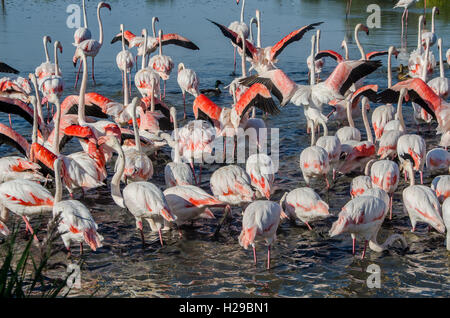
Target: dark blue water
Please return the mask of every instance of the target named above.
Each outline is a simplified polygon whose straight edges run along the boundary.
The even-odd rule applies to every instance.
[[[218,221],[198,221],[183,229],[184,237],[180,240],[176,232],[164,234],[166,245],[161,249],[156,236],[148,233],[147,240],[154,243],[143,252],[134,220],[128,212],[117,208],[112,201],[107,188],[89,192],[82,201],[90,208],[105,240],[103,248],[96,252],[85,252],[85,264],[82,271],[82,290],[73,293],[87,296],[99,287],[98,295],[147,296],[280,296],[284,297],[311,296],[335,297],[350,296],[449,296],[449,255],[444,246],[444,236],[433,232],[427,233],[424,226],[419,226],[417,234],[411,234],[409,219],[403,212],[401,193],[406,184],[402,181],[394,197],[394,219],[383,226],[379,241],[394,233],[404,233],[409,245],[407,252],[396,249],[380,254],[371,251],[363,262],[351,255],[351,240],[349,236],[330,239],[328,233],[332,219],[314,224],[314,231],[284,223],[280,227],[278,238],[272,250],[272,270],[266,271],[264,265],[266,247],[258,246],[259,265],[255,268],[252,264],[252,254],[239,246],[237,239],[242,224],[237,210],[230,228],[225,227],[219,240],[211,237]],[[233,48],[216,27],[206,20],[206,17],[226,25],[240,17],[240,8],[232,1],[175,0],[171,1],[117,1],[110,1],[112,11],[101,9],[105,35],[103,48],[96,59],[96,88],[90,81],[88,91],[94,91],[116,100],[121,100],[121,72],[116,68],[115,57],[121,48],[120,44],[110,45],[110,39],[119,32],[120,22],[137,35],[144,26],[150,31],[152,16],[158,16],[160,21],[157,27],[168,33],[176,32],[190,39],[201,48],[198,52],[172,46],[164,46],[164,53],[172,57],[176,65],[180,62],[195,70],[200,78],[200,88],[212,88],[217,78],[227,84],[232,81]],[[46,35],[62,42],[64,49],[60,62],[66,85],[65,96],[78,93],[73,87],[76,72],[72,64],[74,31],[66,26],[66,7],[74,1],[5,1],[5,8],[0,17],[0,59],[19,69],[24,77],[44,60],[41,36]],[[365,23],[367,1],[354,1],[349,19],[345,19],[345,1],[327,1],[247,0],[245,18],[247,24],[258,7],[262,15],[262,46],[272,45],[290,32],[306,24],[323,21],[321,48],[339,51],[340,43],[347,34],[350,41],[350,58],[360,58],[352,40],[353,28],[358,23]],[[305,185],[298,164],[300,152],[309,145],[303,110],[289,104],[279,116],[267,120],[267,126],[280,128],[280,168],[276,180],[278,190],[272,199],[278,201],[284,192]],[[386,50],[389,45],[400,46],[400,24],[401,10],[392,10],[392,1],[373,1],[382,8],[381,29],[370,29],[370,36],[360,35],[365,51]],[[310,51],[310,32],[302,41],[290,45],[280,56],[278,66],[297,82],[306,84],[306,58]],[[336,215],[349,199],[349,177],[339,177],[329,193],[321,191],[321,195],[330,205],[330,211]],[[442,14],[437,17],[436,28],[447,49],[450,43],[450,7],[448,1],[439,1]],[[182,111],[183,106],[175,69],[167,83],[167,101]],[[382,281],[380,290],[366,287],[367,268],[371,263],[381,266]],[[415,47],[418,15],[423,12],[420,6],[410,9],[408,36],[409,51]],[[386,87],[386,58],[382,58],[385,65],[367,78],[366,82]],[[95,1],[87,1],[89,25],[94,38],[98,38]],[[154,183],[164,188],[163,168],[167,156],[154,161],[155,170]],[[15,118],[13,127],[26,136],[30,136],[31,126]],[[411,132],[415,132],[410,105],[405,108],[405,118]],[[437,144],[438,138],[432,133],[424,135],[428,150]],[[232,101],[228,93],[214,99],[220,106],[229,106]],[[202,187],[209,190],[209,176],[219,165],[207,167]],[[0,145],[0,155],[14,154],[16,150]],[[322,78],[331,72],[335,64],[331,59],[326,65]],[[68,153],[80,148],[75,141],[63,150]],[[66,256],[61,252],[55,261],[66,262]],[[433,177],[425,173],[425,181],[428,185]],[[330,124],[330,134],[337,130],[336,124]],[[7,116],[0,114],[0,121],[7,124]],[[319,191],[325,185],[317,183],[313,186]],[[356,125],[362,129],[362,123],[357,119]],[[430,8],[427,20],[431,25]],[[432,47],[436,58],[438,48]],[[194,118],[189,108],[189,119]],[[393,60],[393,67],[400,62]],[[54,275],[63,275],[55,270]]]

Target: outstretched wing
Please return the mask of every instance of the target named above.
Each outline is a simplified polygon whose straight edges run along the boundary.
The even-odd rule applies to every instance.
[[[215,22],[209,19],[207,19],[207,20],[216,25],[220,29],[224,36],[228,38],[236,45],[242,47],[241,39],[240,39],[239,35],[225,26]],[[252,59],[257,52],[257,50],[253,45],[253,44],[246,40],[246,55]]]
[[[186,48],[192,50],[199,50],[199,47],[194,43],[188,39],[180,35],[173,33],[169,34],[164,34],[162,38],[162,44],[163,46],[171,44]],[[159,44],[158,42],[157,47]]]
[[[19,72],[19,71],[11,67],[5,63],[1,62],[0,63],[0,72],[3,73],[11,73],[18,74]]]
[[[320,59],[324,57],[329,57],[333,59],[339,63],[344,61],[344,58],[338,53],[332,50],[323,50],[325,51],[321,51],[316,54],[315,59],[316,60]]]
[[[314,23],[303,27],[299,29],[292,32],[277,43],[271,48],[270,55],[271,60],[273,60],[290,44],[301,39],[307,31],[313,30],[315,27],[323,23],[324,22],[317,22],[319,23]]]
[[[241,118],[252,106],[256,107],[272,115],[280,114],[280,111],[274,102],[271,96],[270,92],[265,85],[258,83],[251,86],[242,96],[239,100],[234,107]]]

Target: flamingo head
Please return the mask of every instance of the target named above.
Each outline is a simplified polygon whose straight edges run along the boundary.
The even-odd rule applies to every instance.
[[[363,31],[367,34],[365,35],[369,35],[369,29],[366,25],[362,24],[358,24],[357,26],[357,30],[360,31],[362,30]]]
[[[179,63],[178,68],[178,72],[179,72],[184,69],[185,69],[185,65],[183,63]]]
[[[104,8],[104,7],[109,9],[111,12],[111,7],[108,3],[104,2],[100,2],[98,6],[98,9],[103,8]]]
[[[237,5],[239,5],[240,0],[236,0]]]

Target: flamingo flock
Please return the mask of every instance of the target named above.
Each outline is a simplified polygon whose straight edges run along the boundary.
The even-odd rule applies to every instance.
[[[391,58],[399,53],[393,45],[383,51],[366,53],[358,37],[362,31],[369,37],[369,28],[360,22],[354,30],[359,53],[354,60],[344,40],[345,58],[331,48],[320,50],[319,39],[327,33],[319,29],[324,22],[320,21],[297,27],[272,46],[262,47],[261,10],[247,25],[245,21],[245,0],[242,1],[240,20],[230,23],[210,20],[211,33],[231,42],[234,49],[234,75],[239,54],[243,73],[231,81],[229,88],[234,102],[230,105],[216,105],[214,97],[228,93],[220,90],[221,81],[217,81],[214,89],[200,89],[201,79],[197,72],[181,61],[177,61],[177,81],[183,97],[183,119],[177,118],[177,109],[165,102],[165,88],[176,62],[163,52],[163,46],[176,45],[189,50],[185,54],[193,54],[200,48],[183,35],[156,30],[157,16],[152,19],[152,37],[144,27],[139,37],[120,24],[111,43],[122,42],[115,61],[120,72],[111,73],[122,83],[123,102],[115,101],[96,92],[88,92],[88,57],[92,58],[91,77],[95,88],[94,59],[102,59],[101,48],[105,45],[101,9],[114,10],[110,4],[101,1],[97,6],[99,37],[94,39],[88,25],[85,1],[83,1],[84,26],[75,31],[73,65],[79,65],[74,87],[82,76],[79,95],[64,96],[64,76],[59,61],[66,58],[60,41],[54,41],[54,63],[50,58],[47,45],[53,41],[47,34],[43,38],[45,60],[29,77],[0,78],[0,111],[9,115],[9,124],[0,123],[0,142],[15,148],[21,155],[0,158],[0,234],[9,235],[8,222],[10,216],[20,216],[38,246],[38,233],[30,219],[42,214],[59,220],[58,229],[68,254],[72,255],[72,243],[80,244],[82,254],[84,242],[95,252],[105,244],[95,215],[82,202],[86,193],[107,187],[114,203],[126,213],[133,215],[144,249],[146,245],[146,222],[164,247],[164,233],[177,228],[182,239],[183,224],[200,219],[216,219],[223,209],[222,219],[217,221],[216,235],[220,235],[221,226],[232,218],[241,220],[242,228],[237,240],[244,249],[252,247],[255,266],[257,262],[256,244],[262,239],[268,245],[266,269],[271,268],[271,249],[277,239],[277,230],[286,218],[304,224],[310,231],[314,231],[312,224],[332,219],[329,237],[349,233],[352,239],[352,254],[356,254],[357,239],[364,241],[362,259],[367,253],[367,247],[378,254],[398,242],[403,249],[407,247],[406,237],[397,232],[378,244],[379,231],[393,226],[387,219],[399,217],[394,201],[400,201],[411,222],[411,232],[420,231],[417,223],[424,223],[441,234],[447,232],[446,245],[450,251],[450,153],[450,104],[447,100],[449,83],[444,73],[444,41],[435,24],[436,6],[432,10],[431,31],[423,30],[425,16],[420,16],[417,48],[409,55],[409,79],[392,83]],[[300,178],[304,186],[293,189],[280,189],[274,157],[263,151],[266,129],[270,127],[267,118],[287,111],[287,104],[302,108],[306,119],[305,133],[311,135],[311,144],[298,153]],[[298,56],[307,64],[309,78],[299,84],[289,77],[289,72],[276,65],[284,49],[296,45],[304,45],[311,49],[310,56]],[[331,191],[343,180],[342,176],[352,176],[349,199],[336,216],[331,211],[336,206],[319,195]],[[255,153],[246,155],[243,162],[234,161],[246,147],[236,141],[241,131],[256,131]],[[172,160],[164,166],[165,188],[151,182],[159,167],[155,161],[164,151],[172,153]],[[385,85],[371,83],[370,75],[381,67],[383,54],[388,56],[388,76]],[[430,124],[442,138],[439,145],[427,145],[423,136],[423,123]],[[31,127],[31,143],[14,129],[16,117],[22,117]],[[408,8],[414,0],[402,0],[395,6],[403,8],[402,31],[407,28]],[[233,160],[213,165],[204,158],[214,155],[222,158],[231,152]],[[67,154],[65,146],[72,139],[79,143],[82,151]],[[132,75],[138,56],[143,60],[133,79],[140,96],[133,96]],[[439,75],[433,78],[436,62],[431,48],[436,42],[439,53]],[[417,133],[405,125],[404,118],[407,114],[417,121]],[[0,72],[19,73],[13,68],[0,62]],[[430,186],[424,184],[424,172],[436,177]],[[212,169],[209,180],[202,179],[202,169]],[[363,118],[364,130],[356,127],[355,118]],[[328,75],[324,63],[329,56],[332,70]],[[408,102],[414,103],[414,113],[403,107]],[[253,39],[252,24],[258,26],[257,39]],[[214,143],[220,139],[230,141],[217,148]],[[56,188],[53,195],[48,187],[53,179]],[[395,191],[403,187],[402,198],[396,198]],[[332,122],[338,122],[340,128],[332,133]],[[114,169],[114,176],[108,181],[108,168]],[[186,93],[194,98],[191,109]],[[333,109],[330,114],[324,114],[325,107]],[[449,64],[450,48],[445,57]],[[304,40],[311,33],[311,43]],[[71,198],[65,200],[64,189]]]

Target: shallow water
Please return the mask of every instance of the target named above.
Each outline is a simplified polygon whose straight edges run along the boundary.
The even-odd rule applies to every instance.
[[[351,239],[349,235],[330,239],[328,234],[333,218],[313,224],[313,231],[284,222],[280,227],[277,241],[272,248],[272,270],[265,270],[266,246],[258,244],[258,267],[253,267],[251,250],[240,248],[237,239],[241,226],[240,210],[235,208],[231,227],[224,227],[218,240],[211,236],[217,224],[217,220],[200,220],[183,228],[183,239],[179,239],[177,231],[164,233],[165,247],[160,247],[157,235],[147,232],[146,238],[150,245],[143,250],[134,220],[130,213],[115,206],[106,187],[89,192],[82,201],[90,208],[104,238],[104,247],[96,252],[85,251],[81,291],[74,291],[74,295],[89,295],[99,287],[97,295],[179,297],[194,296],[256,296],[306,297],[375,296],[449,296],[449,255],[444,246],[444,236],[435,232],[428,233],[424,224],[419,225],[416,234],[410,233],[410,221],[403,212],[401,193],[406,184],[402,180],[394,197],[394,219],[386,221],[379,235],[380,243],[391,233],[403,233],[410,247],[405,251],[395,249],[381,254],[370,251],[364,261],[351,255]],[[108,44],[119,31],[119,22],[137,34],[144,26],[151,30],[151,17],[156,14],[160,20],[159,26],[167,33],[176,32],[190,39],[200,47],[200,51],[190,51],[176,47],[164,47],[164,52],[172,57],[175,63],[183,62],[187,67],[195,69],[200,78],[200,88],[212,88],[217,79],[228,84],[232,79],[233,49],[217,28],[205,19],[209,18],[225,25],[239,18],[240,8],[231,1],[111,1],[112,11],[102,10],[106,42],[96,60],[96,88],[90,81],[88,91],[94,91],[116,100],[121,100],[121,75],[114,63],[121,44]],[[64,53],[60,59],[66,85],[65,96],[76,93],[73,89],[75,70],[72,65],[73,45],[73,30],[66,27],[66,6],[74,1],[5,1],[6,5],[0,17],[0,34],[1,60],[19,69],[24,77],[43,61],[42,36],[47,34],[63,43]],[[339,50],[340,43],[346,34],[351,38],[355,24],[366,21],[366,1],[354,1],[349,20],[345,20],[345,1],[281,1],[271,0],[261,1],[247,0],[245,18],[247,23],[257,7],[262,12],[262,41],[264,46],[271,45],[296,28],[314,22],[323,21],[321,48]],[[279,116],[267,119],[267,126],[280,128],[280,168],[276,180],[277,190],[272,199],[278,201],[284,192],[305,185],[298,166],[299,154],[309,144],[303,112],[300,108],[288,104]],[[359,36],[367,52],[385,49],[390,45],[400,46],[400,10],[392,10],[392,1],[372,1],[382,6],[381,29],[370,29],[370,36]],[[310,32],[302,41],[290,45],[280,56],[278,65],[297,83],[306,83],[306,57],[310,51]],[[312,185],[330,205],[330,210],[335,216],[349,199],[350,176],[340,176],[327,194],[321,181]],[[450,42],[450,2],[440,1],[441,13],[437,18],[436,27],[447,49]],[[174,71],[167,85],[167,101],[182,112],[183,104]],[[381,289],[368,289],[366,268],[371,264],[380,265],[382,273]],[[412,7],[409,14],[409,51],[414,48],[416,41],[417,19],[422,9]],[[163,168],[168,156],[162,155],[154,161],[155,173],[152,182],[164,188]],[[367,78],[366,83],[375,83],[386,88],[386,65]],[[94,38],[99,37],[95,13],[96,2],[88,1],[88,17]],[[29,138],[32,129],[28,124],[16,119],[13,127]],[[410,133],[416,131],[412,118],[412,109],[410,105],[404,107],[404,114]],[[202,187],[209,192],[209,176],[220,165],[213,165],[204,170]],[[431,150],[438,142],[438,137],[424,129],[427,148]],[[227,93],[212,99],[221,106],[230,105],[231,99]],[[328,59],[322,78],[330,73],[336,63]],[[17,153],[6,146],[0,146],[0,156]],[[80,148],[74,140],[64,150],[67,154]],[[350,47],[350,57],[357,58],[359,54],[352,40]],[[65,253],[58,253],[55,262],[66,262]],[[429,185],[433,177],[425,171],[425,182]],[[63,269],[52,270],[52,275],[62,275]],[[337,124],[330,124],[330,134],[337,130]],[[0,122],[7,123],[7,116],[0,114]],[[357,127],[363,129],[362,121],[356,120]],[[437,58],[437,46],[432,48]],[[400,62],[393,59],[393,67]],[[363,247],[359,244],[358,256]],[[189,110],[189,119],[194,118]],[[220,217],[222,211],[215,210]]]

